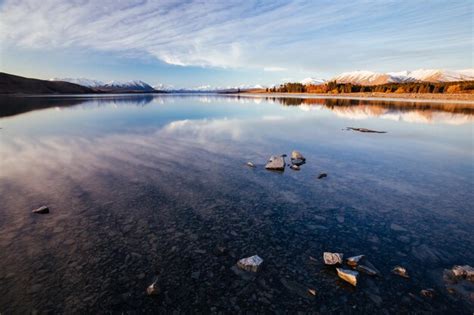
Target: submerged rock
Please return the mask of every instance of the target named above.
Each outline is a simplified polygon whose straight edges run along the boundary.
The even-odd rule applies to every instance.
[[[316,290],[312,289],[309,289],[305,286],[301,284],[291,280],[285,279],[287,278],[282,278],[280,281],[286,289],[304,298],[313,298],[316,294]],[[313,295],[312,291],[313,292],[315,293]]]
[[[358,272],[356,271],[345,269],[340,268],[336,268],[338,276],[342,279],[354,286],[358,285],[357,284]]]
[[[364,259],[363,264],[358,265],[355,269],[368,275],[372,276],[376,276],[380,275],[380,271],[371,264],[368,260]]]
[[[407,271],[404,267],[399,266],[395,266],[392,270],[392,273],[400,276],[405,278],[409,278]]]
[[[468,265],[461,266],[459,265],[455,265],[449,270],[445,270],[444,274],[445,278],[449,278],[452,280],[460,280],[465,279],[474,282],[474,268]]]
[[[434,289],[428,288],[430,289],[424,289],[420,291],[420,294],[425,297],[433,298],[435,293]]]
[[[151,296],[158,295],[160,291],[160,290],[157,284],[156,285],[157,280],[155,280],[151,285],[147,287],[146,291],[147,295]]]
[[[358,265],[361,260],[366,256],[363,255],[360,255],[356,256],[348,257],[346,261],[348,265],[354,267]]]
[[[263,259],[257,255],[256,255],[249,257],[240,259],[237,263],[237,266],[242,269],[247,271],[254,272],[258,272],[261,268],[262,262],[263,264]]]
[[[36,209],[32,210],[32,213],[42,214],[46,214],[49,213],[49,208],[46,206],[42,206]]]
[[[318,179],[321,179],[327,177],[327,174],[325,173],[321,173],[318,175]]]
[[[266,169],[270,170],[274,170],[283,171],[285,167],[285,162],[283,157],[281,156],[271,156],[268,162],[265,167]]]
[[[249,161],[249,162],[246,163],[247,166],[253,168],[257,167],[253,164],[253,163]]]
[[[338,253],[324,252],[323,255],[323,259],[325,264],[327,265],[331,265],[342,264],[343,259],[343,255],[342,253]]]
[[[299,171],[301,169],[300,166],[299,166],[295,164],[294,164],[289,167],[293,170],[298,170]]]

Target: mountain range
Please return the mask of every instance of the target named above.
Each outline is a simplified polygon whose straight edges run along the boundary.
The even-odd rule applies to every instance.
[[[335,81],[338,83],[350,83],[356,85],[377,85],[389,83],[428,82],[444,82],[467,81],[474,80],[474,69],[456,70],[430,69],[420,69],[412,71],[389,72],[385,73],[368,71],[359,71],[345,72],[328,79],[309,77],[298,82],[305,85],[319,85],[331,81]],[[240,90],[262,89],[266,87],[259,85],[247,85],[220,87],[214,87],[207,85],[191,88],[176,88],[170,85],[160,84],[152,86],[140,80],[131,81],[125,82],[113,81],[106,83],[100,81],[83,78],[55,78],[50,81],[61,81],[73,83],[107,92],[114,91],[120,92],[123,91],[151,92],[156,91],[179,92],[235,92]]]
[[[349,83],[357,85],[376,85],[390,83],[422,82],[430,82],[435,83],[444,82],[467,81],[474,80],[474,69],[456,70],[458,71],[437,69],[418,69],[420,70],[395,72],[381,73],[369,71],[360,71],[346,72],[332,78],[327,81],[335,81],[338,83]]]

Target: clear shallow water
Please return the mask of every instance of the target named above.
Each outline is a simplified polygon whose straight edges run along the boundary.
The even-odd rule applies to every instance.
[[[115,311],[155,312],[169,310],[188,312],[288,311],[333,312],[442,312],[473,313],[472,285],[460,293],[448,293],[442,277],[443,269],[456,264],[474,264],[474,216],[472,187],[474,183],[473,129],[474,113],[469,107],[441,104],[319,99],[273,99],[209,95],[191,96],[122,96],[85,97],[18,98],[3,100],[0,115],[0,200],[2,205],[0,224],[0,312],[29,312],[34,310],[73,313]],[[338,279],[334,269],[322,264],[322,251],[342,252],[347,257],[364,253],[382,273],[382,277],[374,278],[361,274],[358,286],[354,288]],[[300,171],[269,172],[264,169],[265,161],[273,154],[290,154],[294,148],[306,155],[307,161]],[[243,277],[231,270],[237,259],[259,254],[265,261],[264,269],[255,277]],[[157,276],[161,294],[155,298],[146,297],[145,289]],[[387,134],[369,134],[343,130],[348,126],[384,130]],[[411,279],[404,279],[389,273],[395,265],[406,266]],[[44,204],[50,206],[51,214],[33,215],[31,210]],[[433,299],[420,297],[419,290],[433,287],[437,292]],[[305,293],[305,288],[314,288],[319,293],[313,299]],[[215,246],[225,246],[227,255],[215,255]],[[248,160],[257,165],[255,170],[244,166]],[[328,173],[328,178],[316,179],[320,172]]]

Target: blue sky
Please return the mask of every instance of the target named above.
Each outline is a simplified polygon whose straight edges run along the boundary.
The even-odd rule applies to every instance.
[[[45,79],[56,77],[83,77],[105,81],[141,79],[153,85],[161,83],[177,87],[214,86],[234,86],[242,84],[275,84],[284,81],[298,81],[306,77],[327,78],[346,71],[369,70],[378,72],[408,70],[423,68],[464,69],[473,67],[473,24],[474,4],[473,0],[459,1],[336,1],[268,1],[238,0],[179,1],[169,0],[158,1],[106,0],[98,1],[76,0],[72,1],[40,0],[0,0],[0,71]]]

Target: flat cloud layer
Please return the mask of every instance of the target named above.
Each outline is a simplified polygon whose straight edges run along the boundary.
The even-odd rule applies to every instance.
[[[73,1],[53,0],[6,0],[0,7],[0,39],[3,48],[12,47],[23,49],[45,51],[56,49],[67,49],[108,52],[120,55],[143,57],[155,57],[165,63],[183,66],[249,67],[269,71],[283,71],[289,68],[315,66],[319,69],[324,68],[328,61],[337,61],[346,69],[352,69],[356,66],[364,67],[364,60],[373,59],[371,65],[396,63],[395,69],[406,68],[400,61],[412,58],[422,61],[429,57],[435,63],[450,55],[452,60],[469,58],[467,48],[472,47],[472,20],[472,6],[469,1],[433,2],[429,4],[416,1],[405,2],[395,1],[195,1],[97,1],[77,0]]]

